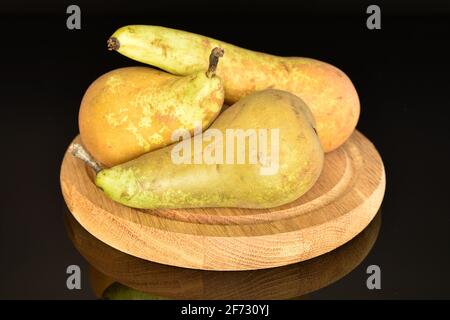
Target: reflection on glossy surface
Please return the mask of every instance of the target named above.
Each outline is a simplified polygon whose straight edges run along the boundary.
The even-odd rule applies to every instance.
[[[93,289],[97,296],[101,297],[105,291],[112,298],[117,298],[117,293],[122,292],[124,298],[131,298],[133,294],[139,295],[143,294],[149,298],[190,299],[292,299],[324,287],[340,279],[360,264],[370,251],[377,238],[381,222],[381,216],[380,211],[367,228],[351,241],[331,252],[313,259],[291,265],[269,269],[250,271],[229,271],[225,272],[196,270],[164,265],[140,259],[117,250],[105,244],[86,231],[66,208],[65,217],[68,233],[70,238],[79,252],[91,264],[91,282]],[[115,282],[122,284],[111,286]]]

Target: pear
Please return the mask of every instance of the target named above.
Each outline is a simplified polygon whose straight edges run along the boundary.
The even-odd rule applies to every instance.
[[[112,283],[103,293],[102,298],[106,300],[164,300],[163,297],[154,296],[141,291],[136,290],[127,286],[121,284],[117,282]]]
[[[113,33],[108,41],[108,48],[130,58],[162,69],[168,72],[179,75],[186,75],[205,68],[211,48],[218,46],[224,49],[226,53],[217,70],[217,74],[224,80],[225,100],[229,105],[252,92],[272,88],[288,91],[298,96],[309,106],[316,120],[318,134],[325,152],[333,150],[342,145],[351,134],[356,126],[360,112],[360,105],[358,95],[353,84],[346,74],[337,68],[327,63],[314,59],[302,57],[283,57],[245,49],[212,38],[180,30],[157,26],[141,25],[128,25],[120,28]]]
[[[145,154],[136,159],[108,169],[103,169],[90,163],[98,172],[94,183],[111,199],[127,206],[146,209],[157,208],[226,207],[259,208],[275,207],[293,201],[309,190],[317,180],[322,170],[324,154],[316,132],[314,118],[305,103],[298,97],[285,91],[270,89],[249,94],[224,111],[204,133],[197,134],[192,138],[185,132],[184,139],[176,144]],[[179,132],[175,132],[174,136],[184,136]]]
[[[223,54],[223,50],[216,48],[211,51],[209,67],[186,76],[177,76],[161,71],[145,67],[130,67],[117,69],[105,74],[92,83],[83,97],[79,113],[79,125],[82,142],[91,154],[101,163],[106,166],[113,166],[133,159],[145,153],[172,143],[171,134],[177,128],[185,129],[193,134],[194,124],[201,121],[205,130],[217,116],[224,102],[224,90],[221,78],[215,75],[218,60]]]

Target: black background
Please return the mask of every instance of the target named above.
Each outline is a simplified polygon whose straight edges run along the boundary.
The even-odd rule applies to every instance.
[[[59,169],[65,149],[77,132],[77,113],[82,96],[88,85],[100,75],[115,68],[139,64],[118,54],[106,51],[106,38],[119,27],[128,24],[150,24],[182,29],[220,39],[247,48],[279,55],[312,57],[336,65],[351,78],[359,93],[362,111],[358,127],[377,146],[386,167],[387,183],[386,195],[382,206],[383,224],[377,243],[365,261],[344,279],[311,295],[310,298],[450,298],[450,213],[448,209],[449,187],[449,131],[450,53],[448,46],[450,35],[450,5],[448,1],[426,1],[422,3],[377,1],[351,1],[344,4],[337,1],[183,1],[144,1],[73,1],[39,1],[14,1],[0,4],[0,137],[1,141],[0,274],[0,298],[56,298],[73,299],[93,297],[84,276],[83,291],[70,291],[65,288],[66,266],[77,263],[86,272],[88,267],[68,239],[63,226],[63,201],[59,185]],[[365,285],[365,268],[371,264],[380,265],[382,272],[382,291],[368,291]],[[366,7],[372,3],[380,5],[382,14],[382,30],[366,29]],[[66,9],[69,4],[79,4],[82,12],[82,30],[66,29]]]

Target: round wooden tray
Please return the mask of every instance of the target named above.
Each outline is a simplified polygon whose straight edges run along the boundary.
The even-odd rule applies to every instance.
[[[76,220],[66,208],[65,213],[65,220],[69,237],[78,251],[90,263],[90,280],[91,286],[97,297],[101,298],[105,290],[115,281],[156,298],[189,300],[194,299],[208,300],[213,299],[245,299],[249,300],[260,299],[298,299],[307,294],[334,283],[349,273],[360,264],[371,250],[377,238],[381,223],[381,213],[379,212],[368,226],[352,240],[340,247],[328,253],[306,261],[281,267],[260,270],[242,271],[229,271],[225,272],[196,270],[164,265],[140,259],[117,250],[100,241],[85,230]]]
[[[290,204],[270,209],[211,208],[156,210],[139,210],[123,206],[107,198],[92,182],[93,173],[84,163],[66,152],[61,169],[61,187],[67,206],[79,223],[98,239],[123,252],[154,262],[183,267],[208,270],[246,270],[268,268],[290,264],[312,258],[330,251],[350,240],[365,228],[375,215],[381,204],[385,188],[385,174],[382,160],[372,143],[360,133],[356,131],[342,147],[326,155],[322,174],[317,182],[309,192]]]

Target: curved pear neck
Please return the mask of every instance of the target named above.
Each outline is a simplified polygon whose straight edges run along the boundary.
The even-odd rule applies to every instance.
[[[177,77],[173,83],[173,85],[182,83],[186,85],[193,84],[199,82],[206,81],[211,78],[208,78],[203,70],[202,71],[198,71],[194,73],[184,76],[177,76]]]

